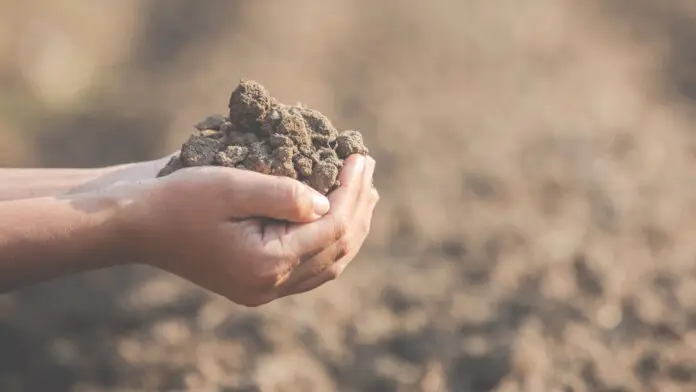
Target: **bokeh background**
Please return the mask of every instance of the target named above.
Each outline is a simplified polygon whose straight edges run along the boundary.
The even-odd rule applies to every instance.
[[[689,0],[483,0],[389,1],[355,0],[315,1],[167,0],[0,0],[0,164],[7,167],[92,167],[159,158],[179,148],[200,118],[224,110],[230,93],[241,77],[257,79],[284,103],[300,101],[327,114],[339,128],[360,128],[378,163],[376,182],[382,196],[365,248],[340,279],[312,292],[253,309],[238,307],[176,277],[146,268],[114,268],[50,282],[0,297],[0,391],[363,391],[367,392],[552,391],[696,391],[696,2]]]

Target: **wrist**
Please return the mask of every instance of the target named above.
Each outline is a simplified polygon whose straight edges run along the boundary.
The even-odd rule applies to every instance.
[[[80,236],[79,244],[75,256],[76,260],[85,260],[84,269],[96,269],[131,263],[133,259],[133,253],[129,245],[134,232],[124,217],[129,202],[120,195],[105,191],[90,192],[63,196],[62,201],[69,204],[70,208],[80,215],[79,226],[83,232]],[[80,257],[79,252],[86,253],[87,257]]]
[[[111,266],[128,262],[128,248],[124,246],[124,232],[119,218],[121,201],[109,195],[82,194],[69,197],[47,197],[0,202],[0,219],[4,224],[0,226],[0,289],[6,290],[63,276]]]
[[[164,215],[153,210],[152,199],[157,192],[152,186],[153,182],[148,180],[135,184],[129,183],[112,186],[102,191],[95,191],[90,194],[102,192],[96,199],[103,198],[102,202],[112,206],[105,216],[105,228],[109,239],[105,245],[118,257],[111,261],[117,264],[146,264],[155,267],[160,267],[152,249],[162,248],[166,249],[170,244],[162,243],[162,229],[163,225],[157,217]]]

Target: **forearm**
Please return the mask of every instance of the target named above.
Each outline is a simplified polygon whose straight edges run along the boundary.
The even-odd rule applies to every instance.
[[[0,169],[0,202],[10,200],[54,196],[67,193],[74,188],[94,180],[113,170],[117,170],[117,167],[109,168],[87,169]]]
[[[0,202],[0,293],[27,285],[61,276],[113,265],[121,261],[123,256],[119,242],[123,241],[123,233],[118,223],[119,201],[108,196],[94,196],[86,194],[68,198],[37,198]]]
[[[100,168],[76,169],[0,169],[0,202],[10,200],[55,196],[87,192],[107,186],[119,181],[125,181],[147,177],[154,177],[169,158],[166,158],[144,162],[124,164]]]

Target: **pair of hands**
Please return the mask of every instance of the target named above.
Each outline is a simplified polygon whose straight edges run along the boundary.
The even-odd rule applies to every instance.
[[[371,157],[353,155],[347,159],[339,178],[341,185],[326,198],[309,187],[289,178],[265,175],[250,171],[219,167],[200,167],[183,169],[162,178],[154,178],[156,173],[170,158],[124,167],[76,190],[80,192],[98,189],[114,195],[125,207],[119,215],[121,238],[129,260],[154,266],[173,273],[244,306],[259,306],[279,298],[308,291],[337,278],[360,249],[370,229],[372,214],[379,197],[372,184],[375,162]]]

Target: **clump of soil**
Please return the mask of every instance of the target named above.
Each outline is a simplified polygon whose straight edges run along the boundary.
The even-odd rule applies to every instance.
[[[338,131],[327,117],[316,110],[299,105],[284,105],[271,96],[263,85],[251,80],[242,80],[231,95],[228,106],[229,110],[228,116],[217,115],[209,116],[194,127],[198,130],[183,144],[179,156],[172,158],[164,168],[158,173],[158,177],[165,176],[183,168],[196,166],[215,165],[255,171],[266,174],[291,177],[308,185],[323,194],[327,194],[339,184],[337,178],[345,159],[352,154],[368,154],[361,133],[354,130]]]

